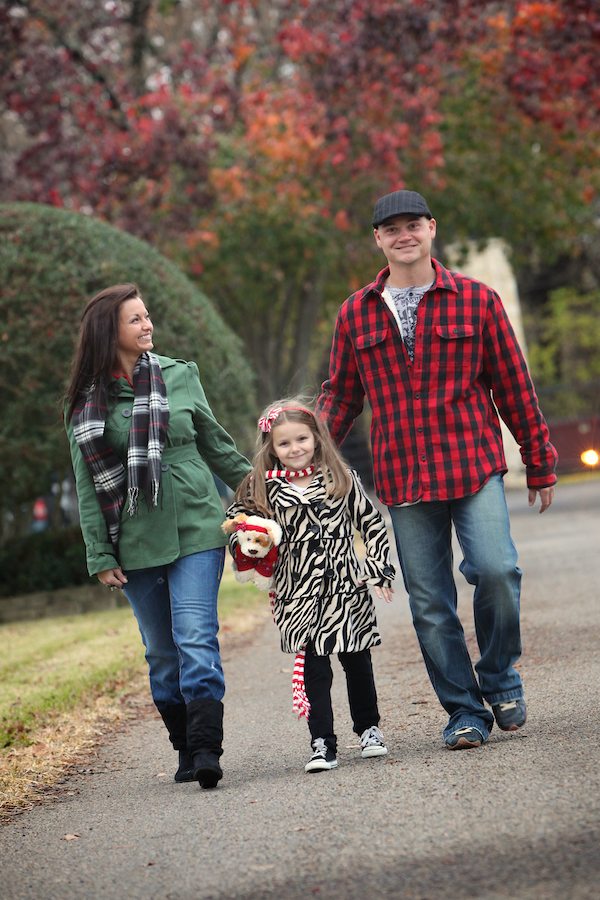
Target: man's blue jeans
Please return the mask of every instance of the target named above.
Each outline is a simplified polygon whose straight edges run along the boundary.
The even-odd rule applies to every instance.
[[[225,688],[218,638],[217,594],[223,570],[225,552],[222,547],[181,557],[169,565],[125,572],[128,578],[124,591],[136,617],[146,651],[152,696],[157,707],[203,699],[222,700]]]
[[[517,553],[511,537],[502,476],[495,475],[474,495],[447,502],[422,502],[409,507],[389,507],[405,585],[408,592],[414,625],[433,688],[450,718],[443,737],[462,727],[476,727],[486,739],[495,720],[483,701],[494,704],[523,696],[522,682],[514,666],[521,653],[519,614],[521,571],[517,565]],[[474,618],[480,658],[475,666],[476,680],[457,609],[457,591],[453,573],[452,524],[464,557],[459,569],[470,584],[474,585]]]

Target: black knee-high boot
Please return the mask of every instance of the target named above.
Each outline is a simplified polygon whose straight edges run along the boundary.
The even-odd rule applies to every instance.
[[[179,751],[179,766],[174,777],[175,782],[182,783],[196,780],[193,769],[193,761],[187,747],[187,716],[186,705],[182,703],[156,706],[168,731],[170,740],[175,750]]]
[[[203,788],[214,788],[223,775],[219,760],[222,754],[223,728],[223,702],[210,699],[198,699],[187,704],[187,745],[192,757],[194,777]]]

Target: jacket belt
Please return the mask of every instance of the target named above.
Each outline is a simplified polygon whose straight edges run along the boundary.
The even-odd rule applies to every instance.
[[[198,459],[200,454],[195,443],[188,443],[183,445],[166,447],[163,450],[161,459],[163,463],[173,464]]]

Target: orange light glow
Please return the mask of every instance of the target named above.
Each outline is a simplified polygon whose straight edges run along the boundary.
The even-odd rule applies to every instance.
[[[583,463],[588,466],[597,466],[600,460],[600,456],[596,450],[592,449],[585,450],[587,451],[582,452],[580,458]]]

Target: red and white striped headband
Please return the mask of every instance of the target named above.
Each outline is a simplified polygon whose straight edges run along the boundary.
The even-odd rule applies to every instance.
[[[291,411],[300,411],[310,416],[314,416],[311,410],[300,406],[288,406],[284,407],[280,406],[274,406],[268,410],[268,411],[265,415],[260,417],[258,421],[258,428],[265,434],[270,433],[275,422],[282,412]]]

